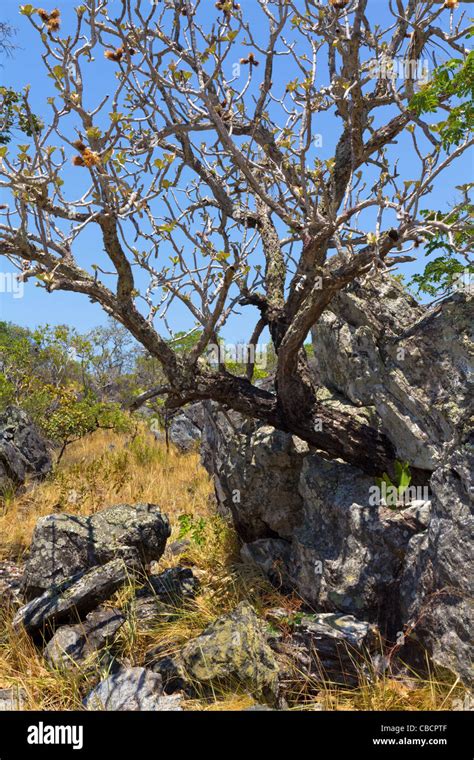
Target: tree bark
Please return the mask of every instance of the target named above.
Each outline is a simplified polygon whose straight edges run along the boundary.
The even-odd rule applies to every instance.
[[[212,400],[227,408],[268,424],[282,431],[296,435],[331,459],[340,458],[370,474],[381,475],[383,471],[391,471],[395,457],[394,447],[385,435],[371,426],[359,423],[349,414],[322,406],[318,400],[303,357],[297,373],[278,377],[276,394],[257,387],[246,379],[223,372],[217,373],[201,372],[196,379],[190,379],[188,387],[168,395],[167,408],[178,408],[187,403],[203,400]]]

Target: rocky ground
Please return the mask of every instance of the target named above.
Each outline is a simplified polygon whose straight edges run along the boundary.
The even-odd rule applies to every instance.
[[[17,562],[3,560],[0,566],[0,710],[27,708],[133,710],[237,709],[415,709],[420,708],[467,709],[470,692],[450,677],[416,676],[384,641],[379,625],[350,610],[319,611],[295,591],[293,581],[285,579],[284,566],[262,564],[266,542],[281,540],[260,538],[242,545],[226,519],[213,515],[212,501],[208,517],[174,513],[170,520],[156,504],[145,502],[138,504],[119,503],[86,514],[76,510],[57,509],[37,519],[26,552],[20,552]],[[181,470],[190,459],[201,474],[196,454],[172,454]],[[48,494],[54,482],[37,486],[36,499]],[[393,535],[405,535],[405,527],[394,517]],[[422,533],[423,523],[410,524],[409,537]],[[77,465],[64,464],[68,477],[77,477]],[[262,569],[271,576],[272,584],[263,578]],[[115,446],[105,457],[118,456]],[[163,451],[150,441],[151,451]],[[164,464],[154,464],[158,472]]]

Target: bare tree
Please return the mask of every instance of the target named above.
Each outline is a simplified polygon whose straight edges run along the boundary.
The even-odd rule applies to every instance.
[[[421,241],[445,232],[460,255],[467,254],[456,233],[466,225],[466,214],[461,210],[447,221],[422,217],[419,206],[448,167],[473,144],[466,136],[450,151],[409,104],[426,72],[419,69],[427,56],[465,58],[466,19],[457,4],[393,0],[386,29],[377,23],[377,3],[369,10],[367,0],[255,0],[251,22],[246,3],[221,0],[214,5],[200,0],[125,0],[121,3],[91,0],[78,7],[76,27],[63,33],[59,13],[22,8],[42,39],[43,60],[56,88],[48,127],[34,133],[31,149],[3,150],[0,187],[11,195],[0,222],[0,252],[18,266],[25,281],[35,277],[45,289],[81,292],[121,323],[162,365],[167,383],[144,394],[135,404],[165,393],[169,409],[200,399],[212,399],[247,415],[294,433],[332,457],[340,457],[374,473],[388,467],[396,455],[386,434],[319,403],[303,346],[309,331],[339,291],[354,281],[413,258]],[[232,314],[258,315],[248,343],[255,344],[267,328],[278,356],[274,393],[253,385],[251,365],[246,379],[226,370],[225,361],[211,367],[205,356]],[[173,319],[178,301],[190,312],[189,331],[199,331],[199,338],[185,355],[172,350]],[[318,123],[331,117],[336,141],[334,156],[328,160],[318,158]],[[94,263],[79,262],[81,238],[93,226],[101,236]],[[401,177],[392,148],[403,131],[408,136],[403,150],[410,150],[410,176]],[[95,57],[105,56],[116,81],[110,94],[93,75]],[[88,181],[77,198],[65,165],[71,161]],[[26,92],[22,103],[27,115],[31,113]]]

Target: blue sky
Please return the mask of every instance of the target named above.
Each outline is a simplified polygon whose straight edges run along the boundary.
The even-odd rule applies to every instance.
[[[100,307],[92,304],[84,297],[76,294],[55,292],[49,295],[29,282],[25,289],[25,298],[15,299],[12,294],[0,294],[0,320],[6,320],[30,327],[46,323],[54,324],[67,323],[75,326],[79,331],[84,332],[105,321],[106,317]],[[40,56],[41,45],[37,34],[27,19],[18,13],[19,3],[15,0],[2,0],[0,18],[12,24],[17,29],[16,42],[19,47],[11,59],[4,59],[0,71],[0,82],[18,89],[31,84],[31,103],[35,112],[46,117],[47,111],[46,98],[55,92],[42,67]],[[455,186],[472,180],[473,159],[471,155],[458,162],[444,176],[443,182],[437,186],[429,202],[432,208],[447,208],[456,199]],[[322,118],[320,130],[324,138],[321,157],[326,158],[332,154],[337,135],[335,119],[331,116]],[[232,319],[225,332],[228,340],[236,341],[245,339],[254,322],[254,315],[251,320]],[[104,59],[98,57],[93,63],[93,76],[102,96],[112,69]],[[368,0],[373,19],[376,14],[378,24],[383,25],[388,17],[387,0]],[[91,233],[82,238],[81,249],[76,251],[78,259],[87,258],[101,242]],[[63,27],[67,28],[69,18],[75,17],[74,6],[80,3],[58,0],[47,4],[47,8],[54,5],[60,8],[63,16]],[[393,149],[400,163],[400,172],[409,176],[409,160],[406,153],[407,144],[402,140]],[[178,329],[188,326],[185,315],[178,310],[175,315]],[[404,271],[409,274],[421,269],[425,262],[423,257],[419,263],[407,265]],[[69,180],[77,183],[81,182],[80,172],[68,168]],[[240,0],[247,12],[252,7],[251,0]],[[109,7],[120,4],[119,0],[109,0]],[[99,95],[98,91],[90,93],[92,98]]]

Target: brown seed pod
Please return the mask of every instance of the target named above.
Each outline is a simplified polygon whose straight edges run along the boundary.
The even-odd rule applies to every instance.
[[[82,154],[82,159],[85,165],[89,168],[99,165],[102,162],[98,153],[93,151],[87,148]]]
[[[240,59],[240,63],[244,65],[258,66],[259,65],[259,61],[257,61],[253,53],[249,53],[248,57]]]
[[[330,3],[335,9],[340,10],[347,6],[349,1],[350,0],[329,0]]]
[[[106,59],[111,60],[115,62],[120,62],[123,56],[123,48],[119,48],[113,51],[106,51],[105,50],[104,55]]]
[[[46,23],[49,21],[49,13],[43,9],[39,8],[37,12],[43,22]]]
[[[72,160],[73,165],[76,166],[82,167],[86,165],[84,159],[79,155],[75,156],[74,156]]]
[[[445,0],[444,7],[450,9],[455,9],[457,8],[459,4],[459,0]]]
[[[51,19],[52,18],[59,18],[61,13],[59,9],[57,8],[51,11],[49,15]]]
[[[77,139],[73,144],[73,145],[78,151],[82,153],[83,152],[87,149],[87,146],[81,141],[83,140]]]
[[[48,22],[47,23],[47,27],[50,32],[58,31],[60,28],[60,19],[58,18],[50,18]]]

